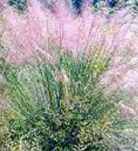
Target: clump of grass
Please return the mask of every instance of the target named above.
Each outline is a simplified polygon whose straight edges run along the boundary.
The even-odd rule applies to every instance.
[[[42,61],[37,60],[33,63],[18,66],[5,64],[3,70],[4,75],[7,81],[7,93],[11,107],[11,113],[15,114],[8,121],[8,131],[11,142],[10,146],[11,150],[29,150],[52,151],[54,150],[59,151],[63,150],[70,151],[93,151],[110,151],[115,148],[119,148],[119,143],[114,138],[123,128],[119,126],[120,122],[119,114],[116,103],[112,98],[105,96],[99,85],[99,76],[108,68],[108,59],[88,58],[83,57],[81,58],[75,58],[70,55],[64,54],[58,56],[59,60],[56,64],[45,63]]]

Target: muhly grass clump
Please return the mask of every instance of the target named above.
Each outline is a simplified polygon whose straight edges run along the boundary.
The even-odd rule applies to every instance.
[[[6,123],[6,133],[2,135],[7,138],[5,142],[2,142],[1,148],[13,151],[17,150],[26,151],[34,150],[41,151],[106,151],[121,150],[122,145],[124,147],[128,145],[128,136],[122,137],[127,124],[120,117],[117,105],[117,96],[115,101],[113,97],[105,96],[99,84],[98,85],[100,76],[107,68],[109,63],[109,59],[101,57],[97,57],[98,55],[93,56],[92,58],[81,57],[75,58],[71,55],[63,54],[57,56],[58,60],[55,64],[47,63],[39,58],[31,63],[27,63],[23,65],[12,65],[7,63],[3,60],[2,62],[1,71],[7,82],[7,89],[6,91],[10,106],[8,113],[9,113]],[[120,142],[124,141],[120,148]]]

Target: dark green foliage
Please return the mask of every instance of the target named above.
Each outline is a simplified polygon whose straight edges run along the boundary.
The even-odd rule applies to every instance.
[[[99,9],[103,7],[109,8],[109,10],[112,9],[110,12],[122,9],[123,8],[128,8],[135,12],[138,12],[138,0],[108,0],[104,2],[101,0],[94,0],[93,2],[93,6]]]
[[[81,12],[84,0],[71,0],[73,8],[75,11],[75,13],[79,15]]]
[[[8,0],[8,4],[11,6],[12,6],[18,10],[20,11],[24,11],[27,7],[27,0]]]

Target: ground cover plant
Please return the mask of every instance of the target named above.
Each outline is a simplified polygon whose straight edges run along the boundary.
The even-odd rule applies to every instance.
[[[109,58],[105,58],[100,55],[95,55],[91,58],[85,57],[81,57],[75,58],[71,55],[67,54],[57,55],[57,62],[53,64],[46,62],[41,58],[37,58],[33,62],[22,65],[16,65],[8,64],[5,60],[1,59],[1,71],[7,82],[6,93],[9,101],[10,107],[5,114],[5,120],[7,114],[7,120],[5,126],[7,131],[3,135],[6,140],[1,142],[2,151],[5,148],[12,151],[16,150],[27,151],[31,150],[48,151],[71,151],[75,150],[86,151],[103,151],[120,150],[123,148],[132,147],[135,142],[133,139],[128,137],[124,130],[128,129],[130,125],[126,121],[121,118],[118,108],[118,99],[114,100],[112,96],[108,97],[103,93],[102,88],[98,85],[100,75],[107,69],[109,62]],[[123,145],[120,146],[120,142],[124,141]]]

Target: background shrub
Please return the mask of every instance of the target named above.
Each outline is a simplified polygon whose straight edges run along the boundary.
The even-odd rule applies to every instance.
[[[27,7],[27,0],[9,0],[8,3],[9,5],[14,7],[15,8],[20,11],[24,11]]]

